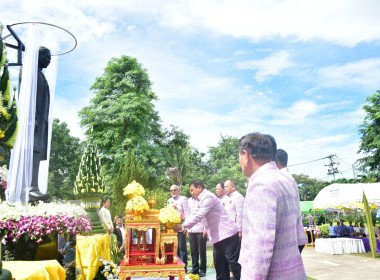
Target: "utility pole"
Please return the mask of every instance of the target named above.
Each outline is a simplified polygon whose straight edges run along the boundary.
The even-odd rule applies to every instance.
[[[339,165],[339,162],[335,161],[334,162],[334,158],[337,156],[335,155],[330,155],[324,158],[328,158],[330,161],[330,163],[324,166],[328,166],[329,167],[327,175],[333,175],[334,179],[335,182],[335,174],[339,172],[337,167],[335,167],[335,165]]]

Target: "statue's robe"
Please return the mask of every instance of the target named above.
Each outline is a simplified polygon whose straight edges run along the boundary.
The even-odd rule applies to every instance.
[[[36,152],[41,153],[41,157],[40,160],[47,160],[48,132],[48,121],[50,100],[50,96],[49,87],[46,79],[43,73],[39,69],[38,74],[37,83],[36,102],[35,121],[34,142],[34,146],[33,151]]]

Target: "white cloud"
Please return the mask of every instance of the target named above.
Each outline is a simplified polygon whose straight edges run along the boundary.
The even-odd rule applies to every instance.
[[[380,6],[376,0],[364,0],[359,2],[355,0],[337,0],[332,2],[327,0],[311,1],[294,0],[278,1],[272,0],[264,1],[228,0],[222,1],[218,0],[158,1],[143,0],[122,2],[114,0],[98,1],[82,0],[50,1],[46,0],[32,1],[19,1],[3,0],[2,5],[8,9],[1,11],[1,18],[4,23],[13,23],[18,21],[37,20],[51,22],[67,27],[85,41],[93,37],[100,37],[112,30],[123,27],[117,25],[119,21],[139,17],[142,21],[151,22],[156,22],[163,27],[184,32],[205,32],[211,35],[226,35],[238,38],[247,38],[257,42],[277,37],[286,38],[302,41],[323,40],[346,46],[353,46],[361,42],[370,42],[380,39],[380,35],[378,31]]]
[[[320,86],[331,87],[339,87],[343,86],[356,85],[374,88],[378,88],[380,85],[380,78],[378,74],[380,71],[380,58],[372,58],[370,59],[365,59],[340,65],[334,65],[319,69],[318,73],[320,80]]]
[[[306,41],[320,39],[347,46],[352,46],[360,42],[372,41],[380,39],[380,35],[377,28],[380,24],[380,20],[377,16],[380,8],[376,1],[367,1],[343,0],[331,2],[327,0],[313,1],[292,0],[284,1],[242,1],[230,0],[225,1],[213,0],[194,0],[190,1],[161,2],[158,11],[155,15],[158,21],[166,27],[193,32],[204,29],[212,31],[215,35],[228,35],[239,38],[248,38],[256,42],[276,37],[291,38],[295,40]]]
[[[324,106],[315,104],[314,102],[307,100],[299,100],[294,103],[291,107],[283,110],[278,110],[275,114],[278,118],[272,121],[271,120],[271,124],[284,126],[300,124],[304,124],[308,121],[307,118],[312,116],[319,112]]]
[[[282,70],[289,68],[295,65],[290,59],[290,54],[286,51],[280,51],[272,55],[260,60],[251,60],[239,62],[237,65],[238,69],[251,69],[258,70],[255,77],[258,82],[262,82],[270,76],[279,75]]]

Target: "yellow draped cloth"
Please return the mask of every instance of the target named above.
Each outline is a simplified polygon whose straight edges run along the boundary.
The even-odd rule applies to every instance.
[[[65,280],[66,273],[62,266],[55,260],[49,260],[45,261],[3,261],[3,268],[9,270],[12,274],[12,278],[19,280]]]
[[[102,257],[105,259],[110,260],[110,236],[107,234],[96,234],[94,235],[83,236],[81,235],[77,235],[76,240],[76,267],[77,279],[82,280],[92,280],[95,276],[101,263],[98,258]]]

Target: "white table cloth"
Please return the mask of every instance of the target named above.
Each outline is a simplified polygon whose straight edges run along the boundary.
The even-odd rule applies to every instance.
[[[341,238],[319,238],[315,240],[315,251],[318,252],[330,254],[350,254],[365,253],[365,250],[364,245],[361,239]]]

